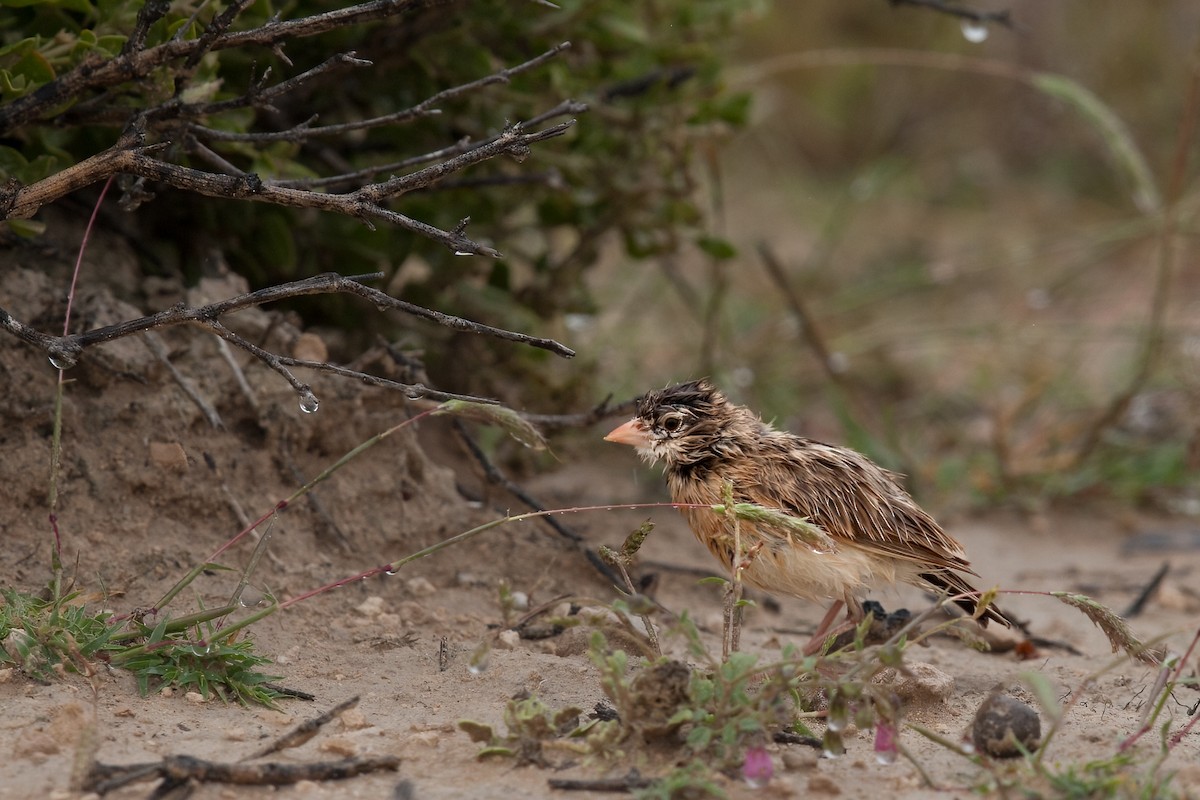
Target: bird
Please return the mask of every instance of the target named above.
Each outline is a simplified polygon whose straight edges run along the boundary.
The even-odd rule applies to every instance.
[[[976,576],[960,543],[947,533],[901,486],[902,476],[881,467],[854,449],[827,444],[775,428],[750,409],[732,402],[706,378],[647,392],[637,400],[635,416],[603,437],[608,441],[633,446],[645,462],[663,462],[670,495],[699,541],[728,569],[741,568],[744,582],[772,594],[788,595],[811,601],[834,601],[812,640],[818,642],[844,606],[852,623],[863,620],[862,598],[871,586],[904,582],[950,597],[969,614],[976,615],[978,593],[965,576]],[[711,507],[725,509],[728,499],[782,513],[789,523],[800,517],[819,530],[823,546],[796,535],[796,527],[769,515],[734,522],[734,516]],[[1012,628],[1014,621],[991,602],[977,616],[981,626],[993,621]],[[735,533],[742,554],[735,553]]]

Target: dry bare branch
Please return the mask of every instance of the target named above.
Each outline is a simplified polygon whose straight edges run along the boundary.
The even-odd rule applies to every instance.
[[[210,40],[202,38],[189,40],[175,38],[151,48],[130,50],[108,60],[99,55],[85,60],[75,68],[35,91],[0,108],[0,134],[6,134],[37,120],[91,91],[108,88],[148,77],[155,68],[176,60],[189,58],[195,53],[259,45],[268,47],[290,39],[308,37],[345,27],[398,15],[411,10],[445,4],[450,0],[375,0],[369,2],[293,20],[274,19],[259,27],[244,31],[223,33]]]
[[[406,122],[439,113],[438,104],[463,94],[495,84],[509,82],[512,77],[546,63],[570,47],[570,42],[564,42],[537,56],[511,68],[505,68],[479,79],[440,91],[409,108],[386,115],[358,121],[314,127],[310,126],[307,122],[284,131],[252,133],[239,133],[216,130],[198,125],[190,125],[188,130],[199,138],[213,141],[249,141],[253,142],[302,141],[319,136],[343,135],[350,132]],[[191,111],[192,116],[214,113],[215,109],[210,110],[202,106]],[[274,86],[270,96],[277,96],[285,91],[276,91]],[[353,56],[349,54],[338,57],[343,59]],[[362,64],[371,63],[355,60]],[[205,104],[215,106],[219,104]]]
[[[893,7],[907,5],[930,9],[935,12],[981,24],[995,23],[1011,28],[1013,23],[1010,11],[1006,9],[998,11],[979,11],[961,6],[955,3],[942,0],[888,0]]]
[[[199,307],[190,307],[180,304],[152,315],[65,336],[52,336],[30,328],[0,307],[0,327],[23,341],[45,351],[53,363],[63,369],[73,365],[85,349],[91,346],[151,330],[185,324],[199,324],[230,343],[245,350],[283,376],[300,395],[310,394],[310,389],[286,368],[292,366],[326,371],[375,385],[400,391],[410,398],[493,402],[480,398],[437,391],[420,384],[404,384],[324,362],[299,360],[270,353],[225,328],[218,320],[221,316],[246,308],[296,297],[316,294],[347,293],[362,297],[381,309],[394,309],[426,319],[457,331],[489,336],[541,348],[567,358],[574,356],[574,351],[556,341],[505,330],[424,308],[392,297],[383,292],[364,285],[362,281],[379,275],[345,277],[332,272],[310,278],[266,288]]]
[[[287,207],[319,209],[352,216],[370,225],[372,220],[381,220],[438,242],[458,253],[501,257],[496,249],[475,242],[458,231],[448,232],[377,205],[381,201],[433,183],[445,176],[472,164],[506,153],[522,159],[528,152],[529,145],[564,133],[572,123],[564,122],[540,131],[525,133],[522,125],[513,125],[488,144],[419,171],[343,194],[331,194],[285,187],[266,182],[253,172],[234,175],[211,173],[162,161],[152,156],[163,145],[129,146],[126,136],[111,148],[30,186],[0,189],[0,219],[28,219],[43,206],[81,188],[119,174],[134,175],[198,194],[225,199],[245,199]]]

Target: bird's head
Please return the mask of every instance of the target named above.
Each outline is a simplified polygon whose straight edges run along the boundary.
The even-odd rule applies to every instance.
[[[669,468],[682,468],[706,462],[726,454],[732,444],[729,435],[741,408],[730,403],[706,378],[675,385],[649,392],[638,400],[635,417],[603,437],[608,441],[632,445],[648,463],[663,460]]]

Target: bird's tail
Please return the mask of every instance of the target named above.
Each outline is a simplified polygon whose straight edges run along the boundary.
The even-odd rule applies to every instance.
[[[938,570],[923,573],[919,576],[934,592],[954,598],[953,602],[973,617],[977,614],[979,603],[979,593],[963,576],[949,570]],[[979,624],[986,627],[989,621],[995,621],[1006,627],[1020,629],[1021,625],[1003,611],[994,603],[989,603],[978,617]]]

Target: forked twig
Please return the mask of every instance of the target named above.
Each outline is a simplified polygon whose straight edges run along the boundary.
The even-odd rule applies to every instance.
[[[56,366],[71,367],[87,347],[151,330],[185,324],[199,324],[246,351],[280,374],[303,396],[310,389],[286,368],[296,366],[326,371],[372,384],[401,391],[409,397],[442,400],[455,399],[490,404],[489,400],[437,391],[420,384],[404,384],[323,362],[301,360],[270,353],[223,327],[218,318],[235,311],[285,299],[314,294],[345,293],[359,295],[381,309],[396,309],[456,330],[517,342],[548,350],[563,357],[571,358],[575,352],[557,341],[497,328],[425,308],[392,297],[362,282],[377,275],[346,277],[331,272],[318,276],[262,289],[199,307],[191,307],[180,304],[152,315],[69,335],[51,336],[30,327],[0,308],[0,326],[19,339],[45,351]]]

